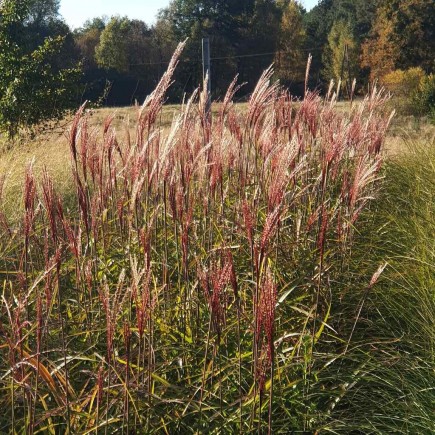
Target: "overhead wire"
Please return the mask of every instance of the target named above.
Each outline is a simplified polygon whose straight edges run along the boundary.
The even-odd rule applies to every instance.
[[[293,52],[291,51],[277,50],[279,51],[260,53],[256,53],[236,55],[212,57],[210,61],[233,59],[246,58],[262,57],[281,54],[288,54]],[[165,61],[157,62],[150,62],[129,64],[129,66],[143,66],[164,65],[169,64],[170,60]],[[322,50],[322,47],[313,47],[311,48],[306,48],[298,50],[300,52],[312,52]],[[182,63],[201,63],[201,59],[180,59],[179,62]]]

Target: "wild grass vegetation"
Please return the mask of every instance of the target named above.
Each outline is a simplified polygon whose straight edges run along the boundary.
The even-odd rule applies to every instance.
[[[69,175],[69,148],[67,136],[73,117],[68,117],[61,121],[39,131],[34,137],[34,132],[21,131],[20,135],[12,142],[0,136],[0,171],[5,176],[3,208],[12,220],[18,218],[23,206],[21,193],[23,180],[26,168],[29,162],[34,160],[33,168],[36,178],[41,177],[44,167],[55,182],[60,196],[70,195],[74,188],[73,181]],[[435,127],[430,118],[410,115],[402,115],[396,113],[390,124],[382,151],[383,155],[388,157],[407,154],[412,147],[416,146],[423,149],[432,146],[435,135]],[[86,112],[89,127],[94,130],[96,134],[100,134],[105,121],[109,117],[113,118],[111,125],[116,129],[119,140],[123,141],[127,130],[132,138],[135,133],[135,123],[138,107],[133,106],[118,108],[103,108],[88,110]],[[162,107],[158,122],[159,128],[166,132],[170,127],[174,116],[179,115],[182,106],[166,104]],[[335,109],[344,113],[350,109],[349,101],[340,101],[335,103]],[[247,103],[236,102],[233,106],[236,112],[243,114],[247,109]],[[214,117],[219,114],[221,102],[214,102],[212,106],[212,113]],[[388,104],[386,111],[393,111],[398,103],[394,97]],[[300,102],[294,101],[294,110],[298,108]]]
[[[422,147],[412,143],[407,153],[387,160],[384,170],[384,179],[379,197],[370,211],[370,220],[365,223],[363,230],[355,241],[354,257],[359,259],[357,268],[361,270],[374,262],[386,260],[388,264],[377,286],[362,296],[356,295],[355,306],[362,307],[360,320],[353,334],[353,345],[345,364],[348,368],[355,363],[355,372],[339,373],[339,377],[348,376],[347,385],[351,385],[352,392],[346,395],[330,426],[332,430],[346,432],[350,429],[355,429],[368,433],[433,433],[435,429],[434,418],[435,390],[434,355],[435,333],[435,266],[434,220],[435,205],[435,150],[433,140],[430,146]]]
[[[177,58],[143,107],[134,109],[127,127],[110,115],[98,130],[82,108],[75,117],[64,141],[69,144],[70,160],[60,152],[58,175],[37,167],[38,159],[27,166],[19,198],[23,206],[10,215],[13,191],[6,179],[1,218],[1,295],[0,431],[14,433],[289,433],[293,431],[345,433],[430,433],[434,431],[434,245],[434,156],[431,148],[383,163],[383,148],[390,117],[385,111],[386,97],[376,89],[346,110],[339,110],[332,88],[325,99],[308,90],[299,104],[270,80],[271,71],[265,71],[244,110],[238,110],[232,102],[237,87],[234,82],[211,119],[206,113],[206,95],[198,91],[170,117],[163,104]]]

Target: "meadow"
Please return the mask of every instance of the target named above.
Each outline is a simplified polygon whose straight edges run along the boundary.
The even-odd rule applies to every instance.
[[[273,70],[266,70],[246,105],[233,104],[238,85],[233,81],[224,99],[207,114],[207,95],[199,89],[181,106],[163,105],[177,59],[176,55],[159,85],[141,106],[118,110],[81,108],[65,125],[3,150],[0,162],[0,275],[2,287],[0,320],[0,432],[16,434],[173,433],[433,433],[435,429],[435,314],[434,259],[435,158],[433,125],[420,119],[392,117],[387,94],[374,87],[364,99],[339,104],[334,88],[324,98],[307,89],[304,100],[298,102],[271,80]]]

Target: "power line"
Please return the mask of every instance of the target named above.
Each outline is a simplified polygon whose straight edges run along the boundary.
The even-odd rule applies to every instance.
[[[257,53],[237,55],[217,57],[210,58],[211,61],[220,60],[234,59],[247,58],[262,57],[274,55],[275,56],[279,54],[289,54],[294,52],[292,51],[277,50],[279,51],[261,53]],[[141,63],[129,64],[129,66],[142,66],[165,65],[170,63],[170,60],[166,61]],[[300,52],[310,52],[322,50],[322,47],[313,47],[311,48],[306,48],[298,50]],[[182,63],[200,63],[200,60],[187,60],[180,59],[179,62]]]
[[[210,60],[222,60],[226,59],[243,58],[259,57],[266,56],[282,54],[289,54],[294,52],[290,51],[279,50],[274,52],[262,53],[249,54],[241,55],[227,56],[210,58],[212,59]],[[303,49],[297,50],[300,52],[310,52],[319,50],[323,49],[320,47],[314,47],[310,49]]]
[[[129,64],[129,66],[141,66],[148,65],[146,66],[159,65],[168,65],[170,62],[170,60],[166,60],[168,61],[155,62],[137,63]],[[177,63],[199,63],[202,61],[198,60],[185,60],[181,59],[177,61],[179,62]]]

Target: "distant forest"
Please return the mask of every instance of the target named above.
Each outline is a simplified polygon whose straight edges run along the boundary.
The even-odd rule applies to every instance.
[[[80,62],[82,71],[79,100],[90,100],[108,106],[127,105],[141,101],[152,91],[165,69],[178,42],[189,38],[175,76],[175,82],[169,95],[170,100],[177,101],[200,85],[202,80],[201,38],[210,38],[212,63],[212,90],[214,99],[219,99],[237,74],[240,83],[246,83],[237,95],[241,100],[248,95],[263,70],[273,63],[276,78],[295,95],[302,95],[307,59],[311,53],[312,61],[309,79],[310,86],[324,92],[332,78],[336,83],[341,79],[343,92],[348,92],[355,78],[357,91],[365,89],[370,81],[382,78],[395,71],[419,67],[427,74],[433,73],[435,63],[435,13],[433,0],[322,0],[308,13],[297,0],[173,0],[166,9],[161,10],[154,25],[150,26],[143,21],[120,16],[95,18],[84,23],[83,27],[72,31],[59,16],[59,0],[33,0],[31,11],[26,21],[26,31],[31,44],[39,45],[47,37],[63,37],[63,48],[52,62],[67,67]]]

